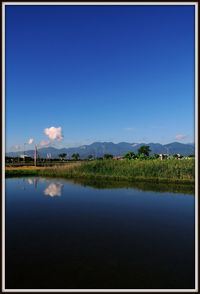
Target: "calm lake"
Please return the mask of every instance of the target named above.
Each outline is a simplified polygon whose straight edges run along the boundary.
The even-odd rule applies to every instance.
[[[195,285],[195,200],[193,189],[175,186],[138,184],[110,183],[75,182],[61,179],[26,178],[12,178],[6,179],[6,272],[6,289],[157,289],[193,289]]]

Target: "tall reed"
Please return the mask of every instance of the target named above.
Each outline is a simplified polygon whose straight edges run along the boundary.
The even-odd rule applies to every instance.
[[[188,182],[193,183],[195,178],[195,163],[194,159],[186,160],[188,159],[178,160],[174,159],[170,160],[164,160],[162,161],[158,159],[152,160],[115,160],[110,159],[106,160],[102,160],[86,161],[78,163],[64,165],[60,166],[31,168],[32,167],[27,168],[23,167],[19,168],[10,168],[6,169],[6,176],[21,176],[28,175],[47,176],[54,177],[77,178],[106,179],[120,180],[139,181],[166,182]]]

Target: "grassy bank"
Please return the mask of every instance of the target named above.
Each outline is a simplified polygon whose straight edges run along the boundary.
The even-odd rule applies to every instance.
[[[17,176],[46,176],[53,177],[76,178],[82,178],[106,180],[107,179],[111,180],[136,181],[161,182],[166,183],[170,182],[177,183],[194,183],[195,169],[194,160],[145,160],[127,160],[117,161],[112,159],[110,160],[97,160],[85,162],[73,163],[69,163],[64,166],[44,167],[14,167],[6,168],[6,177]]]

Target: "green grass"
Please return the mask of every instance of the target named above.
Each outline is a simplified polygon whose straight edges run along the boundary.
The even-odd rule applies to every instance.
[[[185,159],[181,160],[152,160],[125,160],[119,161],[110,159],[112,160],[97,160],[64,165],[60,166],[46,167],[40,167],[36,168],[32,167],[24,168],[26,167],[10,168],[6,168],[6,176],[35,176],[63,177],[68,178],[81,178],[101,180],[145,181],[152,182],[161,182],[165,183],[169,182],[178,183],[194,183],[195,175],[195,162],[193,159],[189,160]]]
[[[194,160],[162,160],[164,161],[159,160],[128,160],[116,161],[112,160],[98,161],[88,162],[84,164],[79,167],[79,172],[88,176],[93,177],[103,177],[119,179],[139,180],[156,181],[160,181],[164,182],[168,181],[175,182],[194,182],[195,172],[194,164]]]

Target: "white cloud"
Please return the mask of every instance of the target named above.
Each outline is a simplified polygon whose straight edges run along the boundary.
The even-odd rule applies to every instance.
[[[51,141],[47,141],[43,140],[38,144],[42,147],[47,146],[49,146],[50,142]]]
[[[186,139],[187,137],[187,135],[179,134],[178,133],[175,137],[176,139],[181,141],[182,140]]]
[[[28,144],[32,144],[34,141],[33,137],[32,139],[31,137],[28,141]]]
[[[15,146],[11,146],[10,150],[19,151],[22,147],[19,145],[13,145]]]
[[[63,138],[62,132],[62,128],[61,127],[55,128],[57,127],[49,127],[51,128],[46,128],[44,129],[44,133],[47,135],[50,140],[62,140]]]

